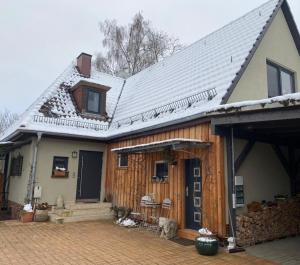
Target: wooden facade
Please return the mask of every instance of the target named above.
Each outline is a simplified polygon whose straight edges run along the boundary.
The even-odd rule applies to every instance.
[[[173,206],[169,217],[176,219],[180,229],[185,229],[185,192],[184,159],[199,158],[202,162],[202,225],[209,228],[220,235],[225,235],[225,200],[223,139],[217,136],[211,134],[209,122],[185,128],[177,129],[155,134],[118,141],[109,144],[107,162],[106,194],[112,196],[114,205],[128,207],[135,209],[139,208],[139,204],[142,196],[147,194],[154,193],[156,201],[160,202],[165,198],[170,198],[173,202]],[[175,157],[178,162],[175,166],[169,165],[169,177],[167,183],[160,183],[152,182],[155,161],[164,160],[164,152],[156,152],[140,154],[129,154],[128,163],[128,168],[119,168],[117,154],[111,151],[111,149],[165,140],[174,138],[180,138],[195,139],[212,142],[211,146],[204,148],[188,149],[175,151]]]

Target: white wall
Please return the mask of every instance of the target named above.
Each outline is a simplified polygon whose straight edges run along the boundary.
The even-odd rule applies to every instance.
[[[101,189],[101,200],[104,199],[105,178],[106,152],[106,145],[100,143],[79,141],[75,141],[42,137],[42,139],[39,145],[38,154],[36,178],[37,184],[42,185],[42,196],[41,201],[51,204],[55,204],[57,196],[61,194],[66,202],[75,202],[76,198],[76,193],[78,170],[79,150],[96,151],[103,152],[102,178]],[[60,156],[69,157],[68,166],[69,174],[69,178],[51,178],[52,173],[53,159],[54,156]],[[78,158],[72,158],[72,151],[78,151]]]
[[[236,175],[244,177],[245,203],[247,204],[256,201],[261,202],[262,200],[273,201],[276,194],[285,194],[290,195],[290,184],[288,176],[272,148],[270,144],[256,143],[253,148],[236,174]],[[246,142],[243,140],[234,140],[235,157],[237,158]],[[243,208],[238,208],[238,213],[247,210],[246,206]]]
[[[292,36],[290,32],[282,10],[280,10],[271,25],[255,53],[248,66],[233,92],[228,101],[228,103],[237,102],[245,100],[252,100],[268,98],[267,70],[266,59],[270,60],[294,72],[295,71],[296,91],[300,91],[300,58]]]

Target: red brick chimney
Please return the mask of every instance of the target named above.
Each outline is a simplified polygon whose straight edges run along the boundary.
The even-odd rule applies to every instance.
[[[77,67],[80,74],[87,77],[90,77],[91,69],[91,61],[92,55],[90,55],[86,53],[81,53],[77,58]]]

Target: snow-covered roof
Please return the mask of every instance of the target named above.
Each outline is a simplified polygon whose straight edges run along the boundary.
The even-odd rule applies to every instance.
[[[12,134],[18,130],[27,131],[37,131],[86,137],[104,138],[116,136],[137,130],[146,129],[155,126],[162,126],[168,122],[176,123],[200,113],[207,113],[219,108],[223,99],[241,71],[257,43],[262,37],[267,25],[272,20],[283,1],[279,0],[271,0],[266,3],[220,29],[212,33],[177,53],[155,64],[126,80],[108,75],[98,71],[92,66],[91,78],[83,78],[78,72],[74,63],[65,70],[55,81],[31,106],[21,117],[19,121],[10,128],[0,138],[4,140],[9,139]],[[82,117],[76,109],[68,88],[83,80],[111,87],[107,94],[107,103],[106,110],[112,121],[99,121]]]
[[[92,66],[90,78],[83,77],[77,70],[75,62],[72,62],[65,70],[42,94],[20,117],[14,124],[5,131],[3,135],[0,135],[0,139],[5,139],[18,132],[18,130],[27,131],[35,131],[48,132],[54,134],[62,134],[89,137],[97,137],[101,136],[101,131],[105,131],[108,129],[109,121],[101,121],[81,116],[80,112],[76,109],[76,105],[71,96],[70,88],[83,80],[88,82],[110,87],[107,93],[107,99],[106,110],[108,117],[112,117],[125,80],[121,78],[116,77],[97,71],[94,66]]]

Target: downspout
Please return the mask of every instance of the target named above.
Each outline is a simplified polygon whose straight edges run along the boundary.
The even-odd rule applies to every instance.
[[[33,159],[32,166],[31,180],[29,194],[30,203],[32,204],[33,200],[33,194],[34,188],[36,177],[36,170],[37,162],[38,146],[41,140],[42,136],[42,132],[37,132],[37,140],[34,147]]]

